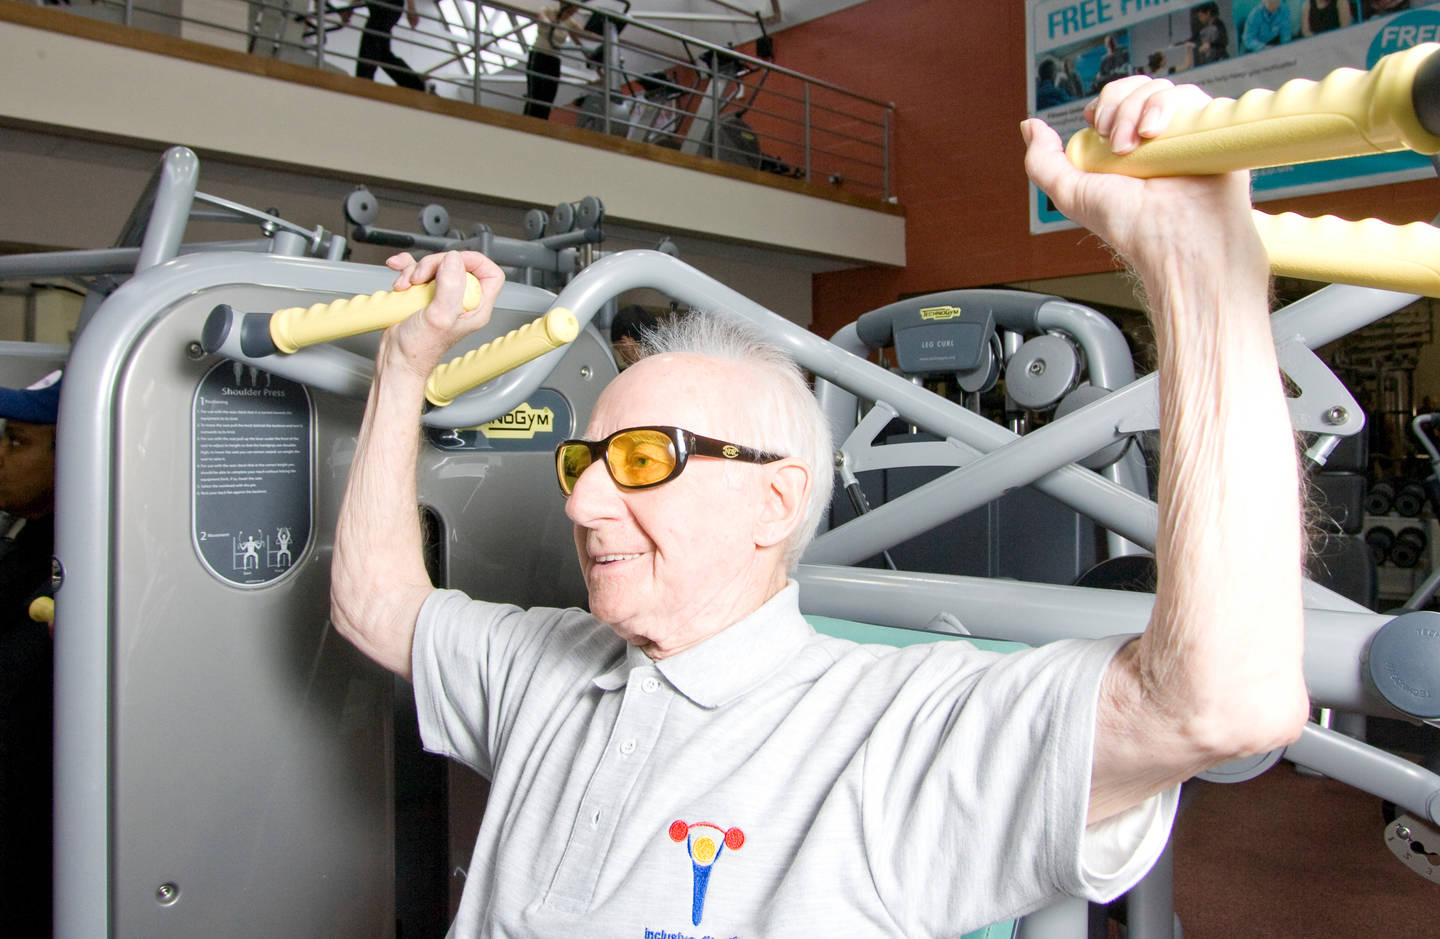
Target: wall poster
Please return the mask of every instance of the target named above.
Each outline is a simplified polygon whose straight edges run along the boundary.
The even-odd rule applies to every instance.
[[[1318,80],[1340,67],[1369,68],[1382,56],[1420,43],[1440,41],[1440,0],[1063,0],[1027,0],[1028,89],[1031,113],[1045,120],[1066,139],[1084,125],[1083,106],[1109,80],[1139,72],[1197,84],[1216,97],[1236,97],[1253,88],[1273,89],[1293,78]],[[1428,158],[1404,150],[1396,153],[1256,170],[1253,185],[1255,201],[1424,178],[1434,175]],[[1030,228],[1035,233],[1075,227],[1031,186]]]

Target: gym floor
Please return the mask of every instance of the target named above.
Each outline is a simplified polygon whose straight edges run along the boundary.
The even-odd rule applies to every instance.
[[[1379,798],[1339,782],[1301,774],[1291,763],[1283,762],[1251,781],[1227,785],[1192,782],[1174,834],[1175,905],[1186,939],[1213,939],[1217,937],[1369,937],[1377,935],[1440,936],[1440,885],[1426,880],[1401,864],[1385,847],[1383,803]]]

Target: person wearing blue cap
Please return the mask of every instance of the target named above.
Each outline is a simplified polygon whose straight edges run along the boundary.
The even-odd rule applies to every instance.
[[[0,388],[0,507],[5,516],[0,532],[0,833],[0,923],[24,923],[23,934],[50,934],[53,686],[51,637],[46,625],[31,619],[28,608],[37,595],[49,595],[53,546],[55,447],[61,373],[57,371],[24,389]]]

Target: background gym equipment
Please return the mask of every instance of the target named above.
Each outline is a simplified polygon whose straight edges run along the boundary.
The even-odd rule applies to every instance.
[[[424,206],[420,213],[421,234],[373,226],[378,214],[378,201],[363,187],[358,187],[343,201],[346,218],[354,224],[353,240],[403,250],[435,251],[472,250],[486,254],[502,268],[510,281],[554,289],[597,256],[594,246],[603,242],[604,205],[596,196],[586,196],[577,203],[559,203],[547,218],[542,210],[530,210],[525,219],[526,240],[496,236],[487,224],[474,224],[468,236],[450,227],[449,213],[437,203]]]
[[[1135,376],[1129,348],[1117,326],[1094,310],[1050,296],[999,290],[965,290],[910,298],[865,314],[830,340],[840,347],[864,356],[894,345],[898,372],[915,378],[952,376],[965,405],[978,413],[981,394],[995,388],[1003,368],[1007,402],[1027,411],[1063,414],[1129,383]],[[922,539],[911,539],[895,551],[908,557],[907,570],[1008,577],[1051,583],[1069,583],[1103,557],[1120,557],[1137,549],[1119,535],[1105,536],[1088,520],[1030,488],[1018,488]],[[864,506],[876,507],[923,484],[927,490],[916,499],[934,499],[949,482],[937,482],[938,468],[963,465],[964,456],[932,434],[917,434],[915,428],[897,428],[887,409],[878,405],[857,422],[855,397],[823,383],[817,391],[834,433],[844,437],[837,471],[847,492],[864,479]],[[1131,492],[1148,493],[1144,457],[1125,437],[1082,456],[1080,462]],[[897,518],[890,509],[870,515],[861,524],[848,529],[842,550],[829,535],[821,535],[807,557],[826,563],[860,563],[866,556],[855,553],[869,530],[877,542],[891,539],[884,518]],[[831,521],[841,523],[850,517],[837,504]],[[933,504],[938,524],[945,521],[944,503]],[[1081,383],[1082,350],[1088,380]]]

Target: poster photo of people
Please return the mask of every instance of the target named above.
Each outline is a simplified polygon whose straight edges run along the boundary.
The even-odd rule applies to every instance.
[[[1081,0],[1028,0],[1027,13],[1031,113],[1042,117],[1065,137],[1084,126],[1082,106],[1109,82],[1136,73],[1198,84],[1214,96],[1236,97],[1253,88],[1273,89],[1293,78],[1319,80],[1339,67],[1370,68],[1382,55],[1421,43],[1440,41],[1440,0]],[[1426,158],[1404,153],[1344,160],[1256,175],[1256,200],[1422,177],[1433,172]],[[1032,232],[1071,227],[1066,220],[1032,193]]]

